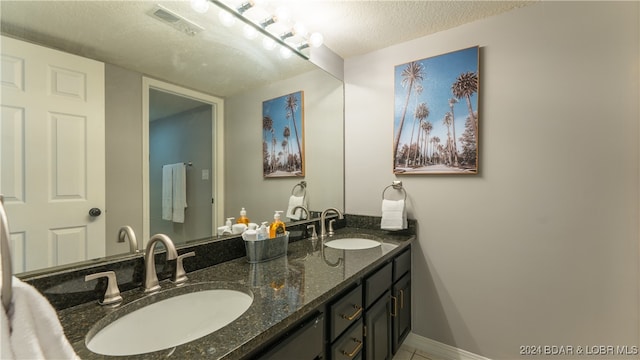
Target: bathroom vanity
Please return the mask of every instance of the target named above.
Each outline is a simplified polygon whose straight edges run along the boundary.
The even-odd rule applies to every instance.
[[[411,323],[411,246],[414,236],[410,232],[396,233],[353,227],[337,229],[335,236],[326,240],[357,237],[380,241],[380,245],[369,249],[353,250],[334,249],[322,245],[321,240],[305,239],[290,243],[287,256],[261,263],[251,264],[243,257],[187,273],[188,279],[183,288],[168,281],[161,281],[160,293],[149,295],[139,288],[123,292],[124,301],[117,307],[101,306],[95,301],[60,310],[59,315],[66,335],[81,359],[101,359],[111,357],[92,352],[86,345],[87,334],[95,334],[102,318],[114,319],[146,304],[170,291],[176,292],[203,287],[244,291],[253,297],[252,303],[243,314],[223,328],[186,343],[161,350],[133,355],[138,359],[158,359],[168,357],[179,359],[197,358],[218,359],[312,359],[319,358],[342,359],[390,359],[410,331]],[[188,305],[170,311],[185,314],[194,309]],[[172,322],[161,324],[163,331],[172,332]],[[211,307],[210,312],[225,311]]]

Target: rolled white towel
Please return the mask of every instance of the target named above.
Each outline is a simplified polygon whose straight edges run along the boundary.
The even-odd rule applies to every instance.
[[[382,206],[382,212],[381,229],[386,230],[401,230],[407,228],[407,221],[405,207],[405,200],[391,200],[383,199]]]

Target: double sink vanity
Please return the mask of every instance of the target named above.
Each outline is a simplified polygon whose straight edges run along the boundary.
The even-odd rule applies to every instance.
[[[123,300],[115,305],[98,305],[98,298],[105,289],[105,281],[93,291],[93,300],[78,304],[58,300],[53,301],[67,337],[80,358],[87,359],[132,357],[146,359],[174,358],[241,359],[390,359],[411,329],[411,245],[415,232],[415,222],[411,220],[409,229],[401,232],[379,231],[379,218],[345,214],[345,219],[339,221],[334,235],[323,239],[314,239],[308,236],[306,229],[309,224],[318,225],[316,220],[287,228],[292,234],[287,255],[266,262],[249,263],[238,247],[244,245],[240,237],[226,239],[226,248],[235,243],[236,251],[221,260],[212,260],[215,248],[183,246],[176,251],[183,255],[194,251],[196,255],[183,260],[188,279],[180,283],[168,281],[169,274],[176,271],[175,261],[167,267],[164,253],[155,254],[155,262],[159,269],[160,290],[145,293],[140,271],[142,258],[128,260],[134,265],[132,277],[130,268],[116,263],[95,269],[89,268],[64,275],[68,278],[85,276],[91,272],[113,270],[116,276],[128,273],[130,281],[118,278]],[[33,280],[34,286],[42,288],[46,281],[42,278]],[[212,238],[210,245],[220,241]]]

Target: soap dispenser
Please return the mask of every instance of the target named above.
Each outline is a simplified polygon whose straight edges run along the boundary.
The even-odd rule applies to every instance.
[[[269,238],[274,238],[279,236],[283,236],[285,234],[286,228],[285,223],[280,220],[282,211],[275,211],[273,223],[270,226],[269,234]]]
[[[269,236],[268,223],[266,222],[262,222],[261,226],[258,228],[256,236],[257,236],[257,240],[266,240]]]
[[[246,215],[247,213],[244,207],[243,207],[240,212],[240,216],[237,220],[237,223],[241,223],[246,225],[248,226],[250,222],[249,218]]]
[[[226,229],[224,230],[226,234],[227,230],[229,234],[231,234],[232,228],[232,220],[234,220],[234,217],[229,217],[231,218],[227,218],[225,224]]]

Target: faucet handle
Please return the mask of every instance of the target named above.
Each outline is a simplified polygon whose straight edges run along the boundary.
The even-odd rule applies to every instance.
[[[107,279],[107,288],[105,292],[104,297],[102,301],[97,301],[102,305],[110,305],[118,303],[122,301],[123,299],[120,293],[117,283],[116,276],[114,271],[107,271],[86,275],[85,278],[85,282],[87,281],[94,280],[99,278],[106,277]]]
[[[317,240],[318,238],[317,232],[316,231],[315,224],[311,224],[307,226],[307,229],[311,229],[312,231],[311,239],[313,240]]]
[[[333,224],[336,222],[336,219],[331,219],[329,222],[329,228],[327,236],[333,236],[334,234]]]
[[[188,257],[192,257],[195,256],[195,252],[192,251],[178,256],[176,262],[176,269],[173,277],[172,278],[172,282],[179,284],[186,282],[188,278],[187,279],[186,273],[183,266],[183,259]]]

